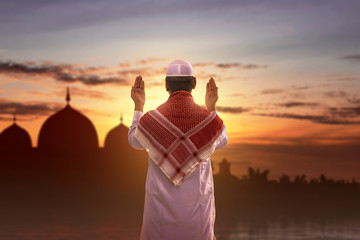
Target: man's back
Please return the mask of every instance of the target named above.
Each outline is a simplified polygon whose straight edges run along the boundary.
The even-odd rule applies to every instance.
[[[145,101],[144,83],[139,75],[132,89],[132,97],[135,103],[135,109],[133,123],[129,130],[129,144],[138,149],[146,149],[149,153],[149,164],[146,182],[146,189],[141,239],[169,239],[174,240],[178,239],[211,240],[214,236],[215,207],[214,196],[214,187],[210,156],[216,148],[220,148],[226,145],[227,141],[225,126],[214,110],[217,97],[217,89],[214,80],[210,80],[207,86],[206,109],[196,104],[189,91],[177,90],[172,91],[167,101],[156,109],[143,114],[142,109]],[[175,85],[171,85],[170,89],[181,85],[175,81]],[[194,89],[196,84],[194,79],[192,84]],[[178,75],[174,80],[179,81]]]

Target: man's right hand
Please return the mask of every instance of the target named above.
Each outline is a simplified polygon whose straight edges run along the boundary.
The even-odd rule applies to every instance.
[[[133,86],[132,85],[131,93],[131,97],[133,100],[135,104],[135,111],[139,111],[143,112],[143,108],[145,103],[146,98],[145,95],[145,85],[141,75],[140,75],[138,76],[137,76]]]
[[[211,111],[215,111],[215,106],[218,99],[218,88],[213,78],[210,78],[209,82],[207,84],[206,88],[205,103],[207,110]]]

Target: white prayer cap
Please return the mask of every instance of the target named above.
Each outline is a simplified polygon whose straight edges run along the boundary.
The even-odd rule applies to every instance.
[[[175,60],[168,65],[166,73],[166,76],[194,76],[193,74],[192,65],[188,62],[184,60]]]

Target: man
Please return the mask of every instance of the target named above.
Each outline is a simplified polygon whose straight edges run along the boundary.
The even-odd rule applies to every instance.
[[[149,165],[147,174],[143,221],[141,239],[152,240],[158,240],[162,239],[169,240],[210,240],[215,239],[214,232],[215,211],[213,178],[210,157],[214,150],[225,146],[228,140],[224,124],[215,111],[215,106],[218,99],[218,89],[213,78],[207,83],[205,101],[206,109],[196,104],[190,92],[196,87],[196,80],[190,63],[182,60],[175,60],[167,66],[166,79],[166,89],[170,95],[167,101],[155,109],[143,114],[143,107],[145,103],[145,85],[141,76],[137,77],[131,91],[131,97],[135,104],[133,123],[129,130],[129,144],[136,149],[146,149],[149,154]]]

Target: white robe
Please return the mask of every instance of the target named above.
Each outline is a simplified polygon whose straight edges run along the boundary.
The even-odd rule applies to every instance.
[[[209,158],[201,162],[197,168],[180,186],[176,186],[170,181],[156,164],[149,157],[149,165],[147,174],[143,221],[140,239],[145,240],[210,240],[214,239],[215,206],[213,177],[210,159]],[[137,149],[145,149],[134,136],[135,130],[143,113],[135,110],[132,124],[129,130],[128,140],[130,145]],[[226,137],[219,144],[216,149],[224,147],[228,141],[225,128],[223,133]]]

